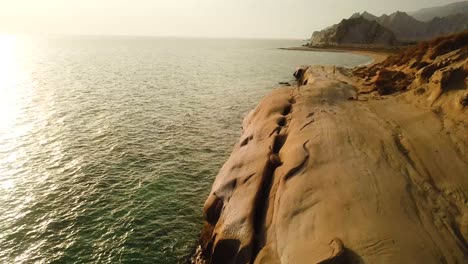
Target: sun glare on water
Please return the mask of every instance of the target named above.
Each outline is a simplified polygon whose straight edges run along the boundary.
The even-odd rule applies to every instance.
[[[4,133],[8,130],[11,130],[19,110],[18,93],[17,89],[22,77],[20,66],[18,62],[18,41],[17,37],[10,35],[0,35],[0,132]]]
[[[10,150],[12,144],[9,143],[15,142],[19,135],[19,131],[16,125],[17,119],[21,110],[21,99],[24,94],[24,83],[28,77],[22,69],[19,57],[19,42],[18,37],[11,35],[0,35],[0,164],[4,168],[0,168],[0,189],[7,190],[15,187],[14,181],[8,175],[12,172],[7,168],[7,164],[12,164],[16,159],[16,150]]]

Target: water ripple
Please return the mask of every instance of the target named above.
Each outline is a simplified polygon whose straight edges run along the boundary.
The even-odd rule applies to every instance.
[[[65,38],[41,40],[24,39],[11,52],[10,61],[1,61],[12,71],[9,79],[0,79],[0,102],[2,111],[9,114],[0,125],[0,263],[178,263],[189,253],[197,238],[201,223],[201,208],[215,176],[239,136],[242,118],[279,81],[288,81],[296,65],[317,63],[354,65],[364,63],[367,58],[347,54],[307,53],[278,50],[274,48],[301,44],[294,41],[185,40],[149,38]]]

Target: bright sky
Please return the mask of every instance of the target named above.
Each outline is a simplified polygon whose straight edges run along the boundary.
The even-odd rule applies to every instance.
[[[0,32],[7,33],[57,34],[170,36],[280,38],[308,38],[313,31],[322,29],[350,16],[355,12],[367,11],[376,15],[398,11],[412,11],[427,7],[443,5],[461,0],[0,0]]]

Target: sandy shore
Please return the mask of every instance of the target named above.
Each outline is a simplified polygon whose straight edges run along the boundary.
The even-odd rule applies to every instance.
[[[321,48],[299,47],[290,47],[288,48],[282,48],[280,49],[289,50],[305,51],[326,52],[345,52],[360,55],[371,57],[373,60],[372,64],[373,63],[379,63],[385,60],[386,58],[394,53],[387,51],[379,51],[371,50],[359,49],[345,48],[341,49],[329,48]]]

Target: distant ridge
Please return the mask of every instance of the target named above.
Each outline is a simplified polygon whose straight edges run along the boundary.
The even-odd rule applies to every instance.
[[[427,27],[426,23],[417,20],[410,16],[404,12],[398,11],[390,15],[383,15],[378,18],[377,22],[383,26],[391,30],[396,36],[398,40],[405,41],[411,41],[425,39],[429,39],[433,37],[433,34],[428,33]]]
[[[337,45],[354,45],[391,46],[427,40],[440,36],[464,31],[468,29],[468,1],[464,1],[444,6],[424,9],[414,12],[413,16],[404,12],[398,11],[389,15],[385,14],[379,17],[367,12],[353,14],[349,19],[344,19],[339,23],[320,31],[314,32],[311,38],[310,46]]]
[[[416,19],[422,21],[427,22],[437,17],[444,17],[452,15],[461,14],[468,15],[468,1],[463,1],[441,6],[433,7],[429,8],[425,8],[414,12],[409,12],[409,14]]]
[[[353,14],[350,18],[355,18],[362,17],[370,21],[377,21],[378,19],[378,17],[371,14],[366,11],[365,10],[362,14],[358,13]]]

